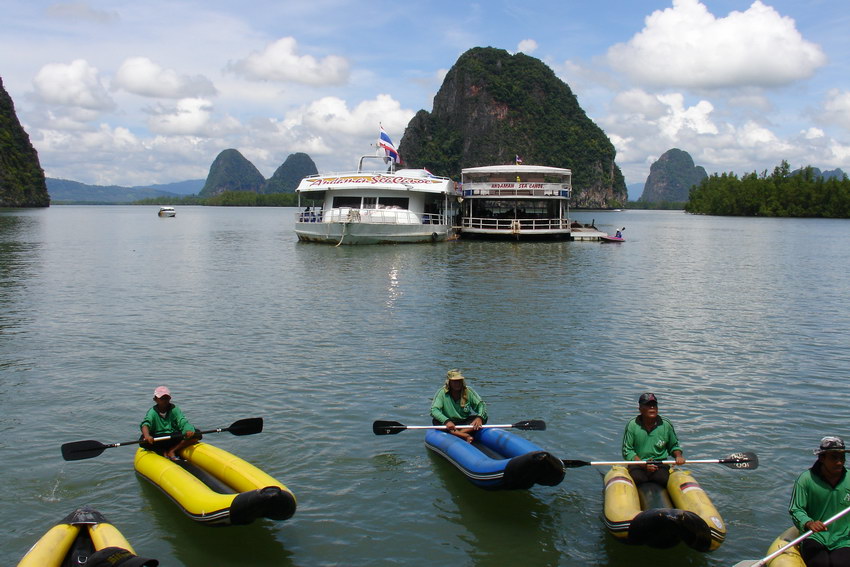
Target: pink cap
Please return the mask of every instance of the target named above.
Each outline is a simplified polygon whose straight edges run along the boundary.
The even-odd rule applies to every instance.
[[[160,398],[164,396],[172,397],[169,388],[165,386],[160,386],[155,389],[154,393],[154,397],[156,398]]]

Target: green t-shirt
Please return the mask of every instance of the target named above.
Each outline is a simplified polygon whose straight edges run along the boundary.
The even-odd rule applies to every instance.
[[[436,393],[433,399],[431,409],[431,416],[443,425],[450,420],[454,422],[460,420],[465,420],[471,417],[480,416],[485,424],[487,420],[486,404],[472,388],[467,386],[466,388],[467,396],[467,403],[463,408],[461,405],[461,400],[455,401],[446,390],[445,387],[441,387]]]
[[[164,416],[160,416],[156,406],[149,409],[140,425],[140,430],[143,425],[148,425],[151,436],[156,437],[167,436],[178,432],[184,434],[190,431],[195,431],[195,428],[188,422],[180,408],[172,403]]]
[[[682,451],[672,423],[658,415],[657,420],[657,425],[652,431],[648,431],[642,426],[641,415],[629,421],[625,429],[622,444],[622,455],[625,460],[634,460],[636,455],[642,460],[664,460],[671,456],[674,451]]]
[[[805,524],[812,520],[823,521],[830,518],[850,505],[850,477],[845,469],[838,483],[834,488],[822,478],[819,472],[820,468],[818,462],[811,468],[803,472],[794,483],[789,509],[792,520],[802,535],[806,530]],[[843,547],[850,547],[850,513],[829,524],[827,531],[815,533],[809,537],[817,541],[830,550]]]

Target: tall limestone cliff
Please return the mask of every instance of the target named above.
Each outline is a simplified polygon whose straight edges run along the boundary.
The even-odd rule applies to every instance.
[[[0,77],[0,207],[47,207],[50,203],[44,173],[40,165],[37,153],[30,141],[29,137],[17,118],[12,99],[6,91]]]
[[[276,170],[271,178],[267,181],[264,192],[267,193],[293,193],[300,182],[304,177],[317,174],[318,172],[315,164],[308,154],[299,152],[289,155],[281,166]]]
[[[256,193],[262,193],[265,185],[265,179],[256,167],[238,151],[234,149],[226,149],[219,154],[212,164],[205,185],[199,193],[200,197],[211,197],[227,191],[248,191]]]
[[[473,48],[462,55],[448,73],[433,102],[433,112],[420,110],[409,123],[400,142],[399,151],[407,166],[426,167],[434,173],[459,179],[461,168],[487,165],[512,164],[518,156],[526,164],[571,168],[573,174],[573,191],[572,206],[595,208],[618,206],[627,200],[626,186],[621,172],[615,161],[616,150],[605,134],[582,110],[568,85],[557,78],[551,69],[539,60],[521,53],[513,55],[504,50],[492,48]]]
[[[684,202],[689,200],[689,193],[692,186],[700,184],[708,175],[702,166],[695,166],[693,159],[688,153],[677,148],[673,148],[664,153],[658,160],[651,165],[650,172],[645,184],[644,189],[639,201],[652,203],[665,202]]]

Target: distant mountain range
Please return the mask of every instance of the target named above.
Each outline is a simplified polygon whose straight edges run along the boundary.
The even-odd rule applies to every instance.
[[[127,187],[113,185],[109,186],[89,185],[74,181],[47,177],[46,182],[52,204],[74,203],[83,204],[125,204],[148,198],[167,197],[178,197],[200,193],[206,179],[188,180],[174,183]]]

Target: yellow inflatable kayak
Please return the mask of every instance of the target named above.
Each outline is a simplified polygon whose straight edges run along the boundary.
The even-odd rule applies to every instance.
[[[127,567],[155,567],[160,564],[157,560],[138,557],[125,537],[96,510],[84,506],[74,511],[40,538],[21,560],[17,567],[60,567],[66,565],[119,565]]]
[[[672,469],[666,489],[651,482],[636,486],[626,467],[617,465],[612,467],[604,479],[604,521],[607,529],[615,537],[631,544],[640,544],[660,548],[672,547],[681,542],[699,551],[713,551],[723,543],[726,535],[726,526],[708,496],[688,470]]]
[[[767,567],[807,567],[800,554],[798,546],[794,545],[767,563]],[[777,537],[768,549],[767,556],[769,556],[796,539],[800,534],[797,528],[792,526]]]
[[[201,441],[180,451],[182,459],[172,461],[152,451],[140,447],[136,452],[134,464],[136,472],[159,488],[175,502],[190,518],[203,523],[213,525],[231,524],[236,525],[248,524],[258,518],[286,520],[294,514],[297,503],[293,494],[286,486],[253,465],[228,452]]]

